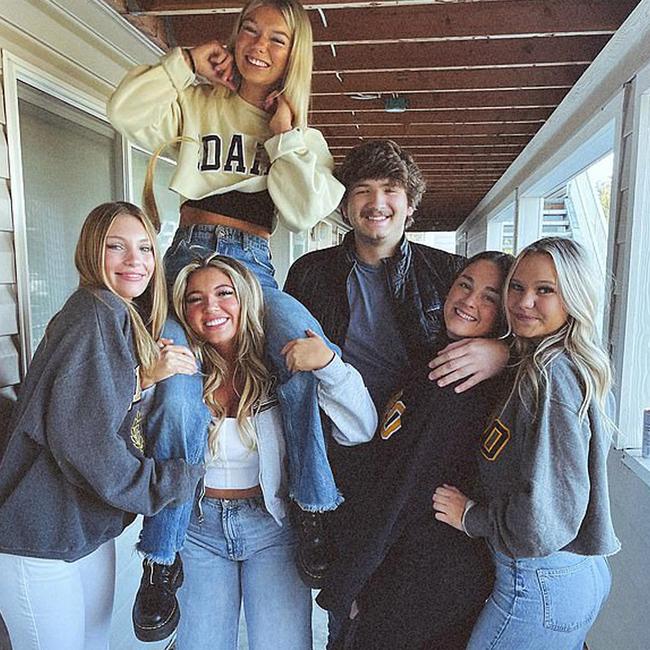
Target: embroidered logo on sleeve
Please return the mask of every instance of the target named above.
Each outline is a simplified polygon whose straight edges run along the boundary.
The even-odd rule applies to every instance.
[[[133,445],[142,453],[144,453],[144,438],[142,430],[142,426],[143,420],[142,412],[139,410],[136,414],[132,422],[130,430],[130,439]]]
[[[407,407],[401,399],[403,392],[401,390],[393,396],[389,402],[389,405],[384,414],[380,428],[380,435],[383,440],[387,440],[402,427],[401,417]]]
[[[484,458],[492,462],[496,460],[510,440],[511,434],[510,430],[498,417],[483,433],[482,437],[481,452]]]

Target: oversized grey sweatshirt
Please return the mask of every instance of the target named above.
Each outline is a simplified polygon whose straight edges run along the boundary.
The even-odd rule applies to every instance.
[[[50,323],[45,337],[38,348],[20,392],[9,428],[9,437],[0,464],[0,552],[35,557],[73,561],[90,553],[106,541],[120,534],[137,513],[152,515],[166,505],[191,499],[203,471],[202,465],[193,466],[180,459],[156,461],[143,455],[143,416],[139,403],[133,404],[136,365],[130,320],[124,302],[107,290],[78,289]]]
[[[533,404],[523,404],[515,390],[501,413],[482,435],[479,463],[486,500],[471,507],[466,513],[465,526],[469,536],[486,538],[496,550],[514,558],[545,556],[560,550],[583,555],[611,555],[619,550],[620,544],[614,532],[611,519],[606,462],[611,440],[611,429],[601,411],[592,404],[582,422],[578,414],[584,394],[579,375],[568,355],[563,354],[552,361],[548,369],[548,382],[541,387],[537,415],[533,417]]]

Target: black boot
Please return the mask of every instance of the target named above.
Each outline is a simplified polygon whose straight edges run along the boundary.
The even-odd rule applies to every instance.
[[[328,547],[325,536],[324,527],[324,513],[305,511],[294,505],[293,513],[298,537],[297,563],[303,582],[311,588],[318,589],[323,588],[327,571],[329,567]]]
[[[175,594],[183,581],[183,569],[180,556],[177,552],[173,565],[165,565],[151,562],[147,560],[143,560],[143,573],[132,611],[132,618],[135,635],[140,641],[147,642],[160,641],[170,636],[177,626],[180,618],[180,610]]]

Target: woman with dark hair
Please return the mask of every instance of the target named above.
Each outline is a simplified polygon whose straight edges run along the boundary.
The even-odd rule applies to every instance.
[[[492,573],[486,546],[474,540],[459,538],[436,522],[429,507],[432,490],[442,482],[456,481],[472,494],[477,488],[477,470],[473,453],[479,432],[486,423],[499,391],[498,380],[487,381],[466,392],[457,394],[452,386],[441,388],[427,378],[426,369],[416,369],[412,379],[390,401],[376,438],[373,472],[364,492],[349,509],[345,532],[337,541],[340,561],[335,565],[326,589],[322,592],[318,602],[333,611],[335,619],[349,619],[342,632],[330,631],[330,647],[363,650],[415,649],[464,650],[473,625],[492,585]],[[439,347],[456,340],[477,337],[494,337],[503,331],[501,291],[512,257],[498,252],[483,252],[470,259],[456,278],[443,305],[446,334]]]

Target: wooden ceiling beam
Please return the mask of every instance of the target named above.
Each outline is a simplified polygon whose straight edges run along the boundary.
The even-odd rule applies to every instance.
[[[394,70],[390,72],[348,72],[338,76],[331,72],[314,74],[312,85],[312,94],[317,95],[348,93],[381,93],[402,92],[414,89],[426,90],[463,89],[541,87],[571,87],[587,68],[587,64],[571,64],[560,66],[542,66],[519,68],[492,68],[467,70],[463,69],[443,70]]]
[[[447,109],[491,107],[497,108],[524,107],[556,107],[567,93],[569,89],[524,89],[518,90],[470,91],[448,92],[406,93],[410,108],[417,109],[429,109],[440,108]],[[314,96],[312,100],[312,112],[319,111],[346,110],[369,110],[384,111],[384,102],[381,98],[368,101],[356,101],[348,96],[335,97],[331,96]]]
[[[481,124],[485,123],[518,124],[545,122],[552,112],[554,108],[514,108],[512,109],[482,109],[452,110],[446,109],[435,111],[424,109],[417,111],[410,110],[402,114],[397,115],[383,111],[325,111],[311,114],[309,122],[311,126],[318,128],[329,126],[351,124],[392,124],[396,123],[427,124]]]
[[[353,3],[335,8],[322,6],[322,14],[315,9],[309,10],[315,42],[323,44],[376,40],[391,41],[445,39],[464,39],[521,35],[576,33],[613,33],[637,4],[639,0],[573,0],[569,3],[564,0],[497,0],[487,3],[402,4],[374,2],[372,6]],[[242,3],[203,3],[195,1],[169,5],[141,2],[142,8],[132,14],[140,16],[169,16],[179,37],[194,39],[195,20],[200,20],[203,29],[224,39],[231,31]],[[359,30],[359,21],[362,17],[363,29]]]
[[[476,125],[470,124],[398,124],[394,125],[376,124],[364,125],[358,128],[354,124],[331,127],[324,126],[320,127],[327,139],[334,136],[341,137],[369,137],[373,138],[384,137],[391,138],[424,136],[436,138],[454,136],[475,136],[479,138],[495,136],[502,137],[523,137],[529,139],[539,130],[541,123],[535,124],[480,124]]]
[[[336,57],[330,47],[316,47],[314,51],[315,70],[345,73],[349,71],[402,70],[481,67],[545,64],[580,63],[591,62],[609,40],[609,36],[576,36],[572,37],[548,37],[515,39],[438,42],[341,45],[336,47]]]
[[[327,27],[317,14],[312,21],[315,40],[327,42],[358,41],[372,35],[372,40],[382,40],[436,38],[447,39],[510,35],[524,35],[545,33],[614,32],[636,5],[639,0],[570,0],[506,0],[497,2],[473,4],[469,3],[399,6],[388,3],[370,8],[349,8],[334,10],[323,9]],[[363,11],[363,29],[358,28]]]

